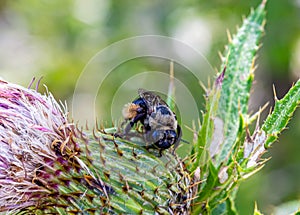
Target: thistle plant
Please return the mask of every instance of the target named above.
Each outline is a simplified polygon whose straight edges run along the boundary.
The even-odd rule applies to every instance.
[[[259,122],[260,110],[251,117],[248,113],[248,101],[254,74],[254,61],[264,29],[265,19],[265,0],[245,19],[235,36],[229,36],[229,43],[223,55],[220,70],[213,85],[207,91],[206,106],[199,129],[194,128],[195,140],[188,140],[193,147],[186,157],[181,158],[171,149],[164,150],[161,155],[147,149],[142,139],[123,139],[115,134],[120,131],[121,127],[104,128],[98,125],[93,128],[82,127],[69,118],[66,105],[57,102],[49,92],[43,95],[34,90],[0,80],[0,211],[10,214],[237,214],[234,204],[236,193],[241,182],[261,169],[269,158],[262,159],[262,156],[278,137],[289,121],[300,101],[300,81],[298,80],[285,96],[280,100],[275,97],[275,106],[261,126]],[[256,121],[255,130],[251,132],[249,126]],[[256,208],[253,214],[260,214]]]

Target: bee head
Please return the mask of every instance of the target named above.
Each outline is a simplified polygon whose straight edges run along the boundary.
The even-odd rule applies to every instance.
[[[154,130],[151,135],[151,137],[155,145],[159,148],[165,149],[169,148],[176,142],[177,138],[177,132],[176,134],[175,130]]]
[[[134,118],[137,114],[138,110],[140,107],[139,105],[132,103],[127,103],[129,104],[125,104],[122,111],[122,114],[125,119],[130,119]]]

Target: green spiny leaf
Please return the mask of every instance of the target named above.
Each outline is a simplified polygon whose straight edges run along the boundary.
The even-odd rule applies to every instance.
[[[258,49],[259,41],[263,32],[263,29],[265,21],[265,1],[255,10],[251,11],[250,15],[244,20],[243,24],[229,44],[225,51],[226,58],[224,58],[222,68],[226,65],[227,68],[222,87],[222,91],[219,104],[218,115],[224,122],[224,132],[225,138],[221,146],[221,152],[217,155],[216,164],[218,165],[227,158],[235,143],[239,127],[239,114],[243,115],[247,114],[249,93],[253,78],[253,65],[256,52]]]
[[[216,115],[220,97],[221,93],[221,88],[224,75],[226,68],[224,68],[222,73],[217,78],[212,90],[209,93],[209,95],[207,99],[206,108],[206,113],[204,114],[203,121],[201,128],[199,132],[198,142],[194,146],[192,152],[196,154],[195,162],[193,164],[191,171],[193,171],[199,166],[203,167],[207,162],[209,159],[210,161],[209,153],[209,149],[211,145],[212,138],[214,130],[215,130],[214,126],[214,122]]]
[[[267,138],[265,145],[266,148],[270,147],[272,143],[276,140],[279,133],[285,128],[288,123],[290,119],[300,102],[300,81],[299,79],[296,83],[289,91],[281,100],[276,100],[274,109],[272,113],[267,118],[262,127],[262,130],[265,131],[268,137]]]

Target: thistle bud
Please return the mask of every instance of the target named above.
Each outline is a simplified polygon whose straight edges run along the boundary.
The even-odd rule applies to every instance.
[[[132,143],[119,138],[115,138],[114,132],[118,128],[104,129],[82,130],[68,121],[66,108],[56,102],[51,94],[42,95],[34,90],[21,87],[4,81],[0,81],[0,197],[0,211],[10,213],[18,212],[40,214],[45,213],[58,214],[155,214],[189,214],[192,195],[190,175],[179,158],[167,151],[160,158],[150,152],[141,144]]]

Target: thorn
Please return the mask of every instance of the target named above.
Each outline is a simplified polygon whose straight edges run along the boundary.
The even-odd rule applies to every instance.
[[[87,119],[85,124],[86,130],[89,130],[88,126],[88,122]]]
[[[256,123],[255,130],[259,130],[259,125],[260,117],[261,109],[259,109],[259,113],[257,117],[257,122]]]
[[[272,113],[272,107],[270,107],[269,112],[268,116],[269,115]]]
[[[124,181],[124,177],[120,172],[119,174],[119,179],[122,183]]]
[[[184,160],[188,161],[186,163],[187,167],[188,166],[192,164],[196,157],[196,154],[195,153],[190,155],[185,157]]]
[[[269,102],[266,102],[263,106],[262,108],[261,106],[261,112],[262,112],[266,109],[269,104]]]
[[[156,168],[159,166],[157,165],[156,165],[152,168],[151,173],[155,174],[156,172]]]
[[[184,203],[191,202],[193,200],[198,198],[200,196],[196,195],[198,196],[195,196],[185,200]]]
[[[101,151],[100,153],[100,158],[101,162],[103,165],[104,167],[106,162],[106,161],[104,157],[103,158]]]
[[[255,65],[255,62],[257,58],[257,56],[256,56],[252,59],[251,64],[251,71]]]
[[[154,192],[155,195],[157,195],[159,190],[159,187],[156,187],[153,192]]]
[[[201,115],[204,116],[205,114],[206,113],[202,110],[200,110]],[[200,123],[199,126],[200,124],[201,126],[200,118],[197,119],[199,120],[198,123]]]
[[[125,184],[122,188],[122,190],[126,193],[131,189],[127,181],[128,180],[125,180]]]
[[[255,205],[254,212],[257,211],[258,211],[257,202],[255,200]]]
[[[79,124],[78,120],[75,125],[75,134],[80,133]],[[77,134],[76,137],[78,137]]]
[[[123,154],[122,150],[120,150],[116,142],[114,140],[113,142],[115,147],[117,151],[117,153],[121,158],[123,155]]]
[[[275,85],[273,83],[273,89],[274,99],[276,103],[278,100],[276,93]]]
[[[228,45],[225,45],[224,48],[225,52],[228,51],[229,48]]]
[[[201,80],[199,80],[199,84],[207,94],[208,90],[204,84]]]
[[[191,157],[187,156],[180,161],[183,163],[184,163],[190,159],[190,158]]]
[[[81,125],[81,128],[79,132],[80,132],[80,135],[81,139],[85,141],[86,142],[88,142],[88,138],[86,137],[85,136],[83,132],[83,128]]]
[[[255,65],[253,64],[251,71],[252,74],[254,74],[258,67],[258,64]]]
[[[132,148],[132,154],[135,159],[137,159],[137,154],[134,150],[134,148]]]
[[[210,90],[211,88],[211,81],[209,77],[208,78],[207,84],[208,83],[207,85]]]
[[[232,43],[232,37],[229,30],[228,29],[226,30],[229,43]]]
[[[256,113],[251,116],[250,115],[249,121],[250,123],[254,121],[268,106],[269,104],[269,102],[266,102],[263,106],[259,108],[259,109]]]
[[[220,71],[219,70],[218,68],[214,66],[213,69],[214,70],[216,74]]]
[[[187,125],[184,125],[185,129],[186,128],[193,133],[197,131],[196,130],[195,122],[196,121],[192,120],[192,128]]]
[[[229,49],[226,57],[225,67],[227,64],[228,66],[228,59],[230,54],[231,54]]]
[[[223,61],[224,57],[220,51],[218,51],[218,54],[221,60]]]
[[[144,197],[145,192],[144,188],[142,191],[137,191],[141,197]]]
[[[102,122],[100,125],[100,130],[99,131],[104,133],[104,128],[105,128]]]
[[[169,73],[170,77],[168,89],[168,95],[167,104],[173,106],[172,103],[173,103],[172,100],[173,99],[175,98],[175,93],[174,76],[174,63],[172,59],[170,62],[170,68]]]
[[[291,88],[294,87],[295,83],[296,82],[293,82]]]
[[[95,128],[93,128],[92,133],[93,131],[93,136],[95,139],[95,140],[99,141],[99,137],[97,136],[95,132]]]
[[[207,206],[204,206],[205,203],[203,202],[198,202],[196,203],[192,203],[191,206],[203,205],[204,208],[205,207]]]
[[[220,87],[221,86],[224,79],[224,77],[226,69],[226,65],[225,65],[223,70],[219,76],[217,78],[215,82],[215,83],[217,87],[219,86]]]
[[[242,115],[241,110],[241,103],[239,98],[238,101],[238,111],[239,115]]]
[[[198,118],[198,122],[199,130],[200,130],[202,126],[201,127],[201,122],[200,118]]]
[[[264,26],[265,26],[267,21],[264,19],[263,21],[260,29],[263,33],[264,35],[265,33]]]
[[[248,142],[253,142],[252,138],[251,137],[250,131],[248,125],[246,125],[246,138]]]
[[[105,145],[102,144],[100,138],[99,138],[98,142],[100,147],[100,150],[104,151],[105,148]],[[100,152],[101,152],[101,151]]]
[[[95,127],[98,132],[100,132],[99,125],[97,117],[96,116],[95,123]]]

